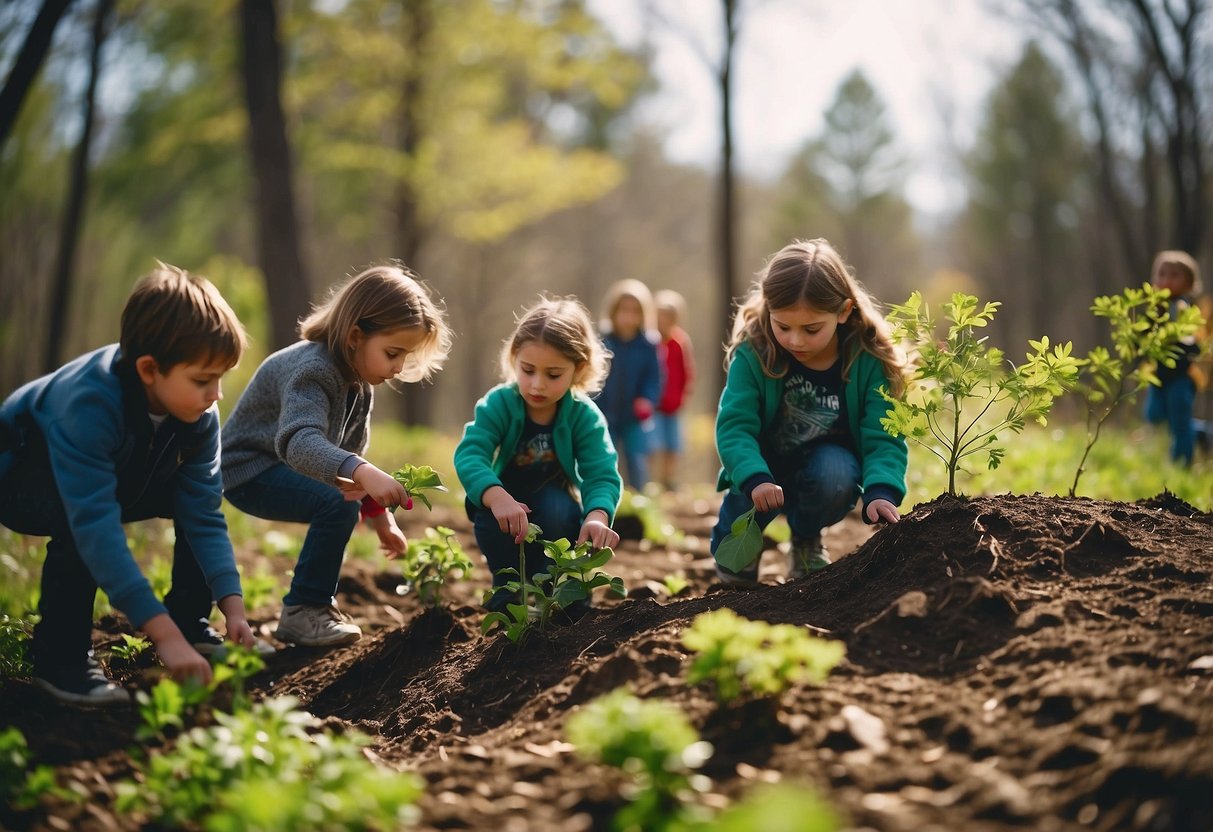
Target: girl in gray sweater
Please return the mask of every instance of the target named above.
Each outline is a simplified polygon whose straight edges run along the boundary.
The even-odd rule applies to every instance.
[[[418,381],[439,369],[449,350],[450,335],[441,311],[407,268],[395,264],[371,267],[341,285],[299,325],[302,340],[269,356],[258,368],[222,429],[222,470],[225,497],[240,510],[265,519],[309,523],[276,634],[280,640],[308,646],[332,646],[356,642],[362,631],[338,612],[334,598],[344,550],[361,514],[371,522],[390,557],[403,553],[407,543],[388,507],[412,505],[402,486],[391,475],[365,460],[374,387],[388,380]]]

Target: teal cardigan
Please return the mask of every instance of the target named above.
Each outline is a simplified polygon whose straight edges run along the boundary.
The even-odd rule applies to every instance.
[[[767,376],[755,351],[747,341],[738,346],[730,365],[716,423],[716,445],[722,463],[717,490],[737,489],[756,477],[761,481],[773,481],[770,468],[761,451],[760,436],[773,425],[783,397],[785,378]],[[861,349],[851,365],[844,387],[848,424],[861,467],[861,484],[865,496],[864,505],[879,497],[897,504],[904,498],[906,487],[907,447],[904,438],[887,433],[880,422],[890,408],[879,392],[888,383],[881,360]]]
[[[604,511],[612,522],[621,496],[622,483],[617,464],[617,455],[609,435],[605,418],[597,406],[585,395],[570,390],[560,401],[552,428],[556,457],[563,471],[580,493],[584,517],[597,508]],[[476,405],[472,421],[468,422],[454,456],[456,473],[471,503],[477,507],[483,507],[482,496],[491,486],[501,486],[500,475],[506,466],[523,432],[526,416],[525,402],[515,382],[493,387]]]

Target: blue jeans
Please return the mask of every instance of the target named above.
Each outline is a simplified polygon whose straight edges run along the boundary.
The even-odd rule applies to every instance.
[[[344,500],[339,489],[300,474],[283,464],[279,463],[239,486],[225,492],[225,496],[234,506],[248,514],[275,521],[309,523],[309,528],[296,565],[290,588],[284,599],[284,605],[325,606],[333,603],[345,548],[359,520],[360,502]]]
[[[627,485],[635,490],[642,490],[649,480],[648,463],[648,455],[650,451],[650,438],[653,428],[652,421],[645,423],[631,421],[621,426],[611,426],[609,430],[610,436],[623,464],[621,472]]]
[[[551,484],[530,495],[519,495],[514,498],[530,507],[529,521],[544,530],[541,538],[554,541],[563,537],[574,543],[580,531],[582,508],[569,491],[561,486]],[[519,567],[519,546],[510,535],[502,532],[491,510],[482,506],[472,511],[475,538],[492,575],[492,587],[502,587],[513,578],[496,574],[501,569]],[[537,541],[526,545],[526,576],[528,580],[536,573],[545,571],[550,561]],[[497,593],[487,605],[489,609],[501,609],[511,598],[505,593]]]
[[[810,539],[819,535],[822,529],[839,521],[853,508],[860,494],[860,464],[852,451],[837,445],[823,443],[812,448],[801,466],[788,481],[779,483],[784,491],[784,507],[779,510],[757,513],[756,518],[763,529],[782,511],[786,516],[794,539]],[[730,490],[723,499],[718,521],[711,534],[710,549],[714,555],[722,539],[729,533],[732,524],[739,516],[753,507],[752,499],[738,491]]]
[[[1180,377],[1164,383],[1162,387],[1150,387],[1146,394],[1146,419],[1152,424],[1167,423],[1171,436],[1170,455],[1172,460],[1189,466],[1193,459],[1196,433],[1207,432],[1209,426],[1202,420],[1192,418],[1195,396],[1195,384],[1189,377]]]

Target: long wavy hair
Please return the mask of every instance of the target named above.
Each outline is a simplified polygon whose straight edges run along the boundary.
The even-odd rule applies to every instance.
[[[824,239],[793,241],[771,257],[738,308],[726,354],[726,366],[731,362],[739,345],[748,341],[757,355],[767,376],[774,378],[783,377],[788,371],[788,356],[778,343],[771,325],[770,312],[804,304],[816,310],[830,314],[841,314],[849,300],[853,305],[851,314],[839,327],[839,339],[854,343],[881,361],[892,395],[899,395],[904,390],[906,359],[893,342],[888,324],[878,310],[877,302],[860,282],[853,276],[839,253]],[[858,350],[849,348],[844,355],[843,380],[847,379]]]

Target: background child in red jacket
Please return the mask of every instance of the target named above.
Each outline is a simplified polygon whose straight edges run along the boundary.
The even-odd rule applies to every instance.
[[[662,290],[656,293],[657,327],[662,340],[658,351],[663,369],[663,382],[662,393],[656,408],[651,467],[657,481],[669,491],[675,488],[678,462],[683,446],[683,432],[681,412],[689,394],[694,376],[694,368],[690,338],[679,324],[685,314],[685,298],[674,290]]]

